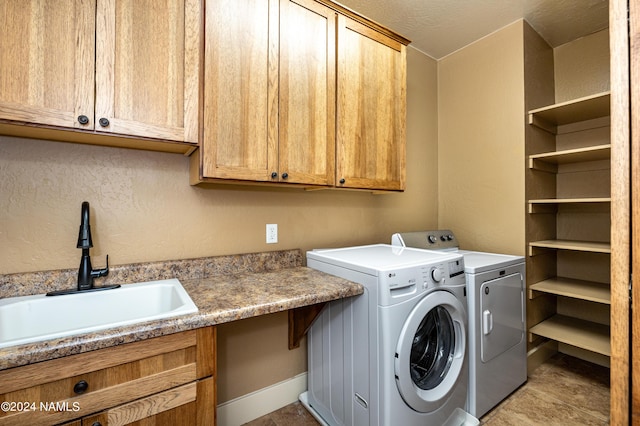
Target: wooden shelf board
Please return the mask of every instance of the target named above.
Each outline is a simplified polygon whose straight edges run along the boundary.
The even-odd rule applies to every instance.
[[[605,92],[565,102],[559,103],[545,107],[529,111],[529,123],[549,131],[554,131],[548,127],[551,127],[583,121],[606,116],[610,114],[610,92]]]
[[[611,202],[611,198],[566,198],[562,199],[536,199],[528,201],[528,214],[547,213],[557,213],[557,207],[560,205],[583,204],[598,204],[602,203],[606,204]]]
[[[533,256],[532,249],[535,248],[541,248],[556,249],[588,252],[603,253],[611,253],[611,247],[610,243],[564,240],[544,240],[540,241],[529,242],[530,250],[529,256]]]
[[[560,315],[556,315],[530,328],[530,333],[534,334],[587,350],[607,356],[611,356],[611,351],[609,326]]]
[[[541,162],[553,164],[565,164],[581,162],[596,161],[610,159],[611,153],[611,144],[604,144],[582,148],[536,154],[529,156],[529,167],[534,169],[539,168],[546,168],[544,167],[536,167],[536,164]]]
[[[607,198],[575,198],[553,199],[541,199],[529,200],[529,204],[560,204],[583,203],[611,203],[611,198]]]
[[[530,290],[548,293],[599,303],[611,305],[611,295],[610,286],[606,284],[560,277],[555,277],[534,284],[530,286]],[[534,298],[530,291],[530,299]]]

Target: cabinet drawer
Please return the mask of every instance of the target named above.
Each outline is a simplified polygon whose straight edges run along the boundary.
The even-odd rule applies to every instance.
[[[185,424],[194,425],[213,425],[213,416],[203,416],[203,411],[197,409],[197,401],[205,399],[208,392],[213,392],[214,386],[213,378],[210,377],[202,381],[191,383],[137,400],[82,419],[81,425],[86,426],[100,425],[105,426],[146,425],[144,426]]]
[[[211,329],[201,329],[147,340],[2,371],[0,371],[0,402],[8,402],[10,410],[0,411],[0,426],[13,425],[49,425],[75,419],[198,380],[200,370],[200,377],[213,374],[211,370],[197,365],[198,353],[203,358],[207,352],[210,358],[214,357],[212,352],[214,335]],[[198,339],[199,335],[210,338]],[[198,348],[200,339],[203,343]]]

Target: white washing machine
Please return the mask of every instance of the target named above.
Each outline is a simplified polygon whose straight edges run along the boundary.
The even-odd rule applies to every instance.
[[[362,284],[365,290],[363,295],[328,303],[308,332],[308,390],[299,399],[324,424],[333,425],[422,426],[426,425],[471,424],[476,420],[463,411],[467,398],[468,374],[466,350],[466,331],[467,323],[463,256],[453,253],[439,253],[381,244],[375,245],[307,252],[307,265],[312,268]]]
[[[461,250],[453,233],[447,230],[393,234],[392,245],[459,253],[464,255],[465,271],[467,283],[469,330],[469,391],[468,412],[478,419],[498,404],[527,380],[526,336],[525,261],[522,256],[517,256]]]

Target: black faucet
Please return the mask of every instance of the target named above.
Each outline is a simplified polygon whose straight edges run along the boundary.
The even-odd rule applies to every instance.
[[[77,287],[78,291],[82,291],[89,290],[94,288],[94,279],[100,277],[107,276],[109,272],[108,265],[108,254],[106,258],[106,268],[93,270],[89,252],[91,247],[93,247],[90,226],[89,202],[86,201],[82,203],[81,219],[77,247],[82,249],[82,255],[78,274]]]
[[[82,203],[81,220],[77,244],[77,248],[82,248],[82,254],[78,272],[77,289],[56,291],[47,293],[47,296],[52,296],[66,294],[71,294],[80,292],[104,290],[117,288],[121,285],[114,285],[99,287],[94,287],[94,279],[100,277],[107,276],[109,272],[108,254],[106,257],[106,267],[102,269],[92,269],[90,254],[90,248],[93,247],[90,226],[89,202],[85,201]]]

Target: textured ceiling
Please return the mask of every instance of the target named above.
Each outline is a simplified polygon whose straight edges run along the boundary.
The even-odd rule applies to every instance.
[[[557,46],[608,27],[608,0],[337,0],[342,4],[412,40],[412,46],[434,58],[439,59],[523,17],[553,48]]]

